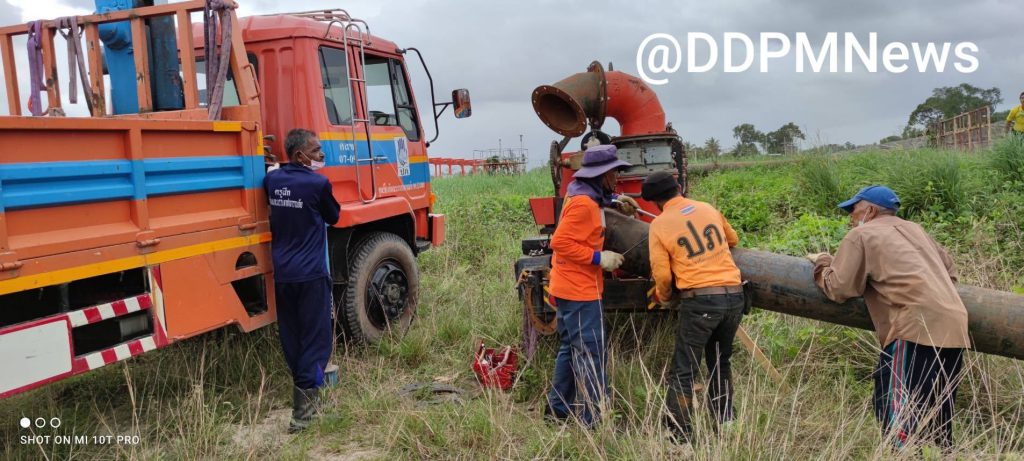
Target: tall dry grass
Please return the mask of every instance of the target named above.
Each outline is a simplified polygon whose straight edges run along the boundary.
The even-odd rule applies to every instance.
[[[304,435],[284,435],[290,401],[290,379],[282,359],[273,326],[247,335],[229,331],[209,335],[0,402],[0,421],[15,421],[22,415],[60,416],[68,434],[138,433],[142,442],[134,446],[28,446],[18,443],[19,430],[14,424],[0,425],[0,458],[11,459],[678,459],[687,454],[668,441],[662,424],[666,369],[672,352],[676,319],[673,315],[609,315],[610,401],[603,424],[591,431],[574,424],[550,425],[541,419],[541,403],[550,383],[556,343],[543,340],[536,355],[521,367],[519,381],[510,393],[478,389],[469,367],[479,338],[491,344],[517,344],[520,338],[520,306],[515,294],[512,263],[519,254],[519,239],[536,231],[527,210],[527,197],[550,193],[548,174],[541,170],[522,177],[453,178],[434,181],[440,210],[449,215],[448,243],[421,256],[423,288],[419,315],[408,335],[365,349],[338,349],[333,360],[341,367],[340,385],[326,391],[327,414]],[[939,456],[929,446],[893,452],[882,438],[871,407],[871,374],[879,349],[871,333],[760,311],[744,318],[744,325],[783,375],[783,383],[774,382],[737,344],[733,368],[738,421],[734,428],[718,433],[704,408],[698,411],[692,459],[906,459]],[[841,216],[800,220],[808,206],[796,191],[797,166],[716,173],[694,184],[694,190],[716,202],[740,228],[745,244],[799,251],[801,242],[813,237],[815,245],[828,248],[840,237]],[[966,378],[957,398],[955,458],[1004,458],[1024,450],[1024,362],[968,353]],[[956,252],[965,280],[974,284],[991,277],[991,284],[1003,288],[1019,269],[1012,257],[990,252],[1000,239],[976,241]],[[426,404],[427,393],[402,393],[408,384],[442,382],[466,389],[461,403]],[[844,175],[860,160],[850,158],[838,166]],[[977,217],[982,229],[994,222]]]

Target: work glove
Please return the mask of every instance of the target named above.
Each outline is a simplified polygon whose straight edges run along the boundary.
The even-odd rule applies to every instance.
[[[652,308],[655,304],[659,309],[664,310],[671,309],[674,305],[676,303],[675,296],[671,296],[668,300],[661,300],[653,288],[650,290],[654,293],[651,294]]]
[[[615,200],[617,204],[617,209],[623,214],[630,216],[635,216],[637,211],[639,208],[639,204],[633,198],[626,195],[618,195]]]
[[[806,258],[807,259],[813,263],[817,263],[818,259],[823,256],[827,256],[829,254],[827,253],[810,253],[805,256]]]
[[[619,268],[625,259],[622,254],[610,251],[600,251],[600,258],[599,262],[602,269],[610,272]]]

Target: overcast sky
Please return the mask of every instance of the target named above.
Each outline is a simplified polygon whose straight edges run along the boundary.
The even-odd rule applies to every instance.
[[[636,53],[643,38],[658,31],[678,37],[685,51],[686,32],[707,32],[720,40],[723,32],[743,32],[755,40],[761,32],[807,33],[817,45],[827,32],[854,32],[865,44],[869,32],[878,32],[880,42],[975,42],[979,47],[976,73],[944,72],[868,73],[859,65],[854,73],[793,73],[792,59],[774,61],[768,73],[757,72],[757,65],[744,73],[713,72],[689,75],[682,69],[669,77],[669,83],[654,88],[674,126],[685,140],[698,144],[710,137],[717,137],[725,148],[734,144],[731,127],[748,122],[766,132],[792,120],[808,133],[808,145],[851,141],[861,145],[901,131],[910,112],[936,88],[967,82],[980,87],[1000,87],[1005,101],[996,110],[1010,108],[1024,88],[1024,2],[1017,0],[937,0],[891,1],[759,0],[707,2],[606,1],[510,2],[435,0],[431,1],[239,0],[241,16],[341,6],[369,22],[373,33],[405,47],[419,47],[428,62],[439,96],[444,97],[454,88],[470,88],[473,102],[473,117],[456,121],[449,110],[441,120],[441,135],[430,151],[432,156],[471,157],[473,149],[497,148],[499,137],[505,147],[518,147],[520,134],[535,166],[545,161],[550,141],[559,137],[537,119],[528,100],[533,88],[584,70],[591,61],[612,62],[616,70],[636,74]],[[90,11],[94,8],[89,0],[0,0],[0,21],[4,24]],[[416,60],[410,58],[417,99],[427,132],[431,135],[428,86]],[[605,128],[616,135],[617,125],[609,120]]]

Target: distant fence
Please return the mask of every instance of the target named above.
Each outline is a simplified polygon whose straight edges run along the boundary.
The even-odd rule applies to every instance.
[[[989,148],[993,141],[993,133],[990,106],[985,106],[932,124],[929,128],[930,146],[943,149],[970,150]]]
[[[463,176],[467,174],[485,173],[490,175],[499,174],[521,174],[525,172],[525,162],[491,159],[484,160],[480,159],[438,158],[431,157],[428,161],[432,168],[432,175],[438,177],[447,175],[450,176],[455,174],[455,168],[458,168],[458,173]]]
[[[432,157],[427,160],[433,169],[433,176],[454,175],[454,168],[459,168],[460,175],[465,175],[468,167],[469,173],[473,174],[477,172],[477,168],[481,167],[483,162],[479,160],[462,159],[452,158],[438,158]],[[447,173],[443,170],[447,166]]]

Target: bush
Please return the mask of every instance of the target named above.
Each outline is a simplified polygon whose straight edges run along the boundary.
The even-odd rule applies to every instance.
[[[901,199],[901,215],[910,218],[916,217],[926,211],[940,211],[954,215],[961,214],[970,196],[969,192],[972,187],[968,182],[964,166],[965,161],[960,154],[945,151],[922,150],[888,154],[874,153],[854,162],[854,187],[847,196],[852,196],[856,189],[873,184],[881,184],[892,188]]]
[[[834,253],[839,243],[848,231],[847,223],[845,219],[833,217],[823,217],[812,213],[802,215],[794,222],[789,223],[783,232],[773,237],[766,245],[769,251],[787,254],[795,256],[802,256],[808,253],[827,252]]]
[[[794,192],[792,170],[787,168],[761,166],[714,174],[695,180],[690,196],[695,199],[708,202],[717,207],[739,234],[743,243],[748,233],[764,231],[774,228],[792,217]]]
[[[1024,183],[1024,137],[1018,136],[1011,136],[995,145],[990,156],[990,162],[991,168],[1000,173],[1005,181]]]
[[[848,198],[838,170],[838,163],[832,156],[806,156],[799,164],[797,184],[805,200],[809,203],[812,210],[832,214],[837,211],[836,204]]]

